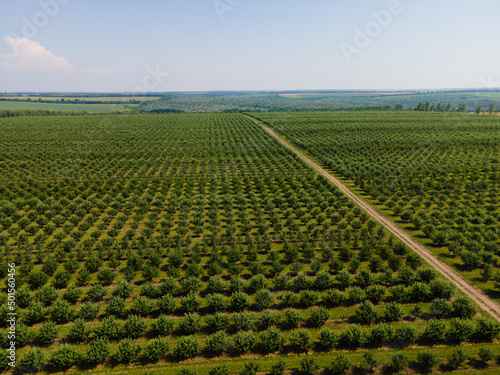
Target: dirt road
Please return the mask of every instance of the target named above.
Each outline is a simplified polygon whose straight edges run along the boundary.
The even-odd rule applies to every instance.
[[[380,214],[367,202],[353,193],[340,181],[278,136],[274,131],[252,117],[246,116],[262,127],[282,144],[297,154],[300,158],[333,183],[361,207],[370,215],[392,233],[401,241],[418,254],[431,266],[437,270],[447,279],[453,282],[457,285],[458,289],[475,301],[478,307],[488,313],[495,319],[500,322],[500,305],[477,288],[472,285],[463,277],[457,272],[440,260],[426,248],[415,240],[408,234],[391,221]]]

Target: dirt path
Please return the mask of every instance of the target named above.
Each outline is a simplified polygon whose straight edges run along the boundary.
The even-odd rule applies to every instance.
[[[282,144],[296,154],[305,162],[315,169],[319,173],[332,182],[377,221],[381,224],[401,241],[422,257],[428,264],[437,270],[447,279],[455,283],[459,290],[474,300],[478,307],[488,313],[495,319],[500,322],[500,305],[491,299],[480,290],[472,285],[461,275],[439,259],[421,244],[416,241],[402,229],[379,213],[368,203],[354,194],[340,181],[281,138],[272,130],[255,119],[249,116],[246,116],[262,127]]]

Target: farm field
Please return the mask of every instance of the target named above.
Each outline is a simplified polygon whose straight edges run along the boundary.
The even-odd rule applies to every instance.
[[[362,369],[401,365],[404,373],[447,371],[464,365],[468,354],[471,367],[493,367],[500,350],[498,346],[499,323],[477,312],[477,308],[452,285],[391,236],[341,192],[242,114],[205,113],[197,114],[29,117],[0,119],[0,285],[4,287],[15,268],[17,313],[16,333],[20,371],[110,372],[132,368],[139,373],[192,374],[208,374],[215,366],[227,366],[233,374],[260,362],[262,371],[277,371],[283,357],[285,369],[343,368]],[[377,170],[372,165],[358,178],[358,149],[373,139],[379,142],[378,162],[383,166],[390,155],[381,152],[389,137],[401,158],[414,151],[422,140],[408,134],[425,134],[440,123],[447,137],[425,161],[432,161],[447,139],[456,140],[454,163],[431,164],[452,169],[436,172],[430,188],[420,174],[412,178],[416,191],[429,191],[421,203],[430,220],[448,208],[432,195],[449,180],[443,178],[461,167],[467,175],[457,211],[463,199],[473,213],[479,210],[474,205],[481,197],[487,208],[479,233],[487,235],[496,228],[497,211],[489,210],[498,181],[494,166],[495,122],[486,116],[452,117],[466,122],[462,125],[442,123],[443,115],[387,113],[382,131],[378,129],[383,113],[258,114],[262,119],[306,149],[316,150],[331,168],[342,166],[345,175],[375,189],[369,173]],[[405,193],[397,193],[408,171],[385,181],[377,188],[392,201],[393,191],[400,197],[394,204],[407,212]],[[7,339],[7,293],[1,293],[0,306],[3,347]],[[468,199],[468,179],[486,192]],[[489,161],[476,179],[471,178],[481,159]],[[476,236],[474,240],[482,247],[499,241]],[[368,150],[362,152],[367,164],[376,159]],[[438,217],[435,225],[437,233],[453,228],[442,228]],[[484,260],[488,249],[475,251]],[[424,164],[413,167],[424,175]],[[460,231],[469,244],[468,231]]]
[[[7,99],[11,100],[15,99],[24,100],[30,99],[33,101],[40,99],[46,101],[59,101],[63,99],[70,102],[75,100],[86,101],[132,101],[130,100],[139,101],[146,101],[157,100],[161,98],[161,96],[43,96],[21,95],[8,95],[4,96],[0,95],[0,99]]]
[[[0,111],[5,110],[15,111],[26,110],[38,110],[61,111],[63,112],[72,111],[78,112],[83,111],[90,113],[110,113],[119,111],[125,109],[125,104],[73,104],[51,103],[16,102],[12,101],[0,101]]]
[[[259,118],[284,135],[295,144],[316,157],[321,163],[357,188],[381,211],[393,219],[433,252],[493,298],[499,300],[498,280],[499,224],[498,188],[499,168],[500,123],[498,117],[451,114],[431,114],[387,113],[343,114],[324,113],[318,114],[254,114]]]

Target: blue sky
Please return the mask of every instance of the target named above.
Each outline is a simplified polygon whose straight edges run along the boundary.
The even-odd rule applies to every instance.
[[[104,0],[0,0],[0,92],[31,91],[184,91],[231,90],[354,89],[425,89],[500,86],[500,51],[495,41],[500,32],[500,2],[493,0],[355,0]]]

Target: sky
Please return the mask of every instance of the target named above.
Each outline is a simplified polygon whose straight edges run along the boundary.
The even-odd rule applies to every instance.
[[[195,0],[0,0],[0,92],[144,92],[242,90],[427,89],[500,87],[500,51],[495,40],[500,33],[500,1],[493,0]]]

